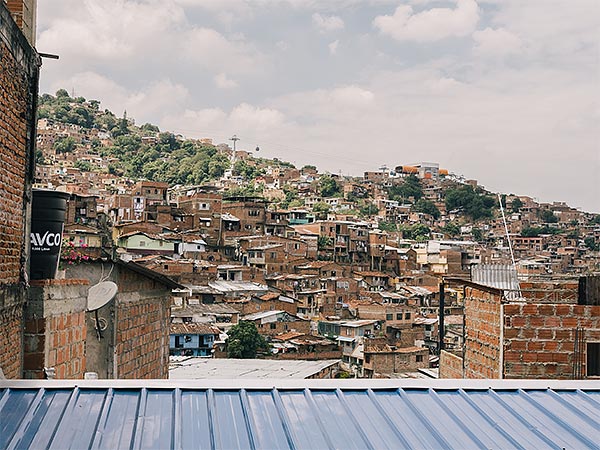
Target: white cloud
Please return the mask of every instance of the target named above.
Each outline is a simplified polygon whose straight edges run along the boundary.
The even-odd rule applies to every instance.
[[[340,30],[344,28],[344,21],[338,16],[325,16],[315,12],[312,16],[312,21],[315,26],[322,32],[328,32]]]
[[[468,35],[474,30],[479,20],[479,9],[477,3],[473,0],[457,0],[456,8],[432,8],[415,14],[412,7],[407,5],[398,6],[392,16],[386,15],[376,17],[373,21],[373,25],[380,30],[381,34],[386,34],[399,41],[433,42],[450,37],[459,37]]]
[[[189,96],[189,91],[183,85],[174,83],[167,79],[153,82],[145,86],[140,86],[135,90],[128,89],[105,76],[92,72],[83,72],[72,75],[69,79],[57,81],[52,87],[53,92],[68,85],[69,90],[73,89],[76,93],[89,99],[97,99],[101,101],[102,107],[110,110],[119,115],[126,109],[130,117],[134,117],[139,123],[156,121],[157,116],[178,110]]]
[[[185,110],[183,114],[171,114],[164,117],[161,121],[161,128],[167,129],[182,133],[190,137],[212,137],[216,140],[226,140],[229,135],[235,133],[244,138],[267,136],[272,132],[281,133],[288,127],[285,115],[276,109],[272,108],[263,108],[245,103],[241,103],[227,112],[220,108],[210,108],[198,110]]]
[[[339,46],[339,40],[335,40],[329,44],[328,45],[329,50],[332,55],[336,54],[338,46]]]
[[[370,91],[354,85],[351,86],[345,86],[333,89],[330,93],[331,97],[336,103],[341,104],[357,106],[369,105],[374,99],[374,94]]]
[[[522,43],[519,37],[503,28],[493,29],[489,27],[483,30],[475,31],[473,34],[473,38],[476,44],[474,50],[477,55],[484,56],[502,56],[519,53],[522,51]]]
[[[229,79],[225,73],[220,73],[214,77],[215,83],[218,88],[223,89],[231,89],[235,88],[239,86],[237,82],[235,80]]]
[[[259,71],[265,64],[265,57],[253,45],[249,44],[242,39],[234,40],[227,39],[224,35],[211,28],[194,28],[185,35],[184,53],[186,58],[201,66],[217,72],[225,71],[235,73],[250,73]]]

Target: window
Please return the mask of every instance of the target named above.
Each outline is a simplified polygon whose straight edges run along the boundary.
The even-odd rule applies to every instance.
[[[600,376],[600,342],[595,343],[587,343],[587,377],[595,377]]]
[[[405,314],[405,319],[407,320],[411,319],[411,314],[412,313],[408,312],[406,313]]]
[[[256,217],[260,215],[260,210],[249,210],[248,213],[248,215],[252,217]]]
[[[271,323],[270,325],[270,329],[274,330],[275,328],[276,330],[276,323]]]
[[[416,355],[416,362],[423,362],[423,355]]]
[[[393,314],[386,314],[386,320],[393,320]]]
[[[139,244],[140,246],[141,247],[145,247],[146,243],[146,242],[142,240],[142,242],[141,240]]]
[[[402,320],[403,316],[403,314],[401,313],[397,313],[396,316],[396,320]]]

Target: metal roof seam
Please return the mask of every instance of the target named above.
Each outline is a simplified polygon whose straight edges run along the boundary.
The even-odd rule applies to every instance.
[[[536,401],[524,390],[520,389],[519,392],[523,394],[523,398],[530,404],[539,411],[550,418],[567,432],[575,436],[578,440],[591,448],[597,447],[597,444],[578,432],[575,428],[566,426],[564,420],[559,417]]]
[[[558,402],[573,413],[589,424],[600,429],[600,421],[596,421],[591,417],[583,413],[578,409],[565,400],[553,390],[546,391]],[[586,397],[588,395],[584,394]]]
[[[502,399],[491,387],[488,391],[491,396],[495,400],[507,411],[520,422],[524,424],[530,431],[545,442],[551,447],[556,447],[556,444],[551,440],[535,426],[519,414]]]
[[[256,449],[255,435],[252,430],[257,430],[257,426],[252,417],[251,410],[248,399],[248,395],[246,389],[242,388],[240,391],[240,398],[242,406],[242,412],[246,427],[248,435],[250,446],[252,450]]]
[[[476,443],[479,448],[487,448],[484,442],[483,442],[471,431],[471,427],[464,423],[440,398],[438,394],[435,389],[430,388],[429,393],[437,404],[452,420],[456,422],[465,433],[472,441]]]
[[[383,419],[393,431],[394,433],[403,444],[403,448],[411,448],[409,443],[404,436],[396,426],[390,419],[389,416],[381,413],[384,409],[380,402],[377,398],[372,388],[367,390],[367,395],[373,403]]]
[[[142,434],[143,432],[145,412],[147,403],[147,398],[148,392],[146,388],[142,388],[140,392],[140,398],[137,405],[136,414],[136,418],[132,432],[130,447],[132,449],[136,448],[136,443],[139,450],[141,448]]]
[[[34,416],[43,398],[44,394],[44,389],[40,389],[40,390],[33,400],[29,406],[28,410],[21,420],[16,432],[8,443],[6,448],[9,449],[18,447],[18,445],[25,435],[25,431],[31,420]]]
[[[408,397],[403,389],[399,387],[398,392],[399,395],[413,413],[420,419],[423,424],[425,428],[429,430],[434,438],[440,443],[440,447],[445,448],[453,448],[442,435],[433,427],[431,423],[421,412]]]
[[[217,442],[218,432],[218,426],[214,413],[216,410],[216,401],[213,389],[207,389],[207,401],[208,417],[210,440],[212,449],[222,448],[221,442]]]
[[[99,449],[101,444],[102,439],[106,428],[106,424],[108,417],[112,404],[114,393],[113,389],[109,388],[106,393],[100,413],[97,422],[96,430],[93,437],[90,445],[90,449]]]
[[[317,417],[316,421],[324,439],[328,446],[330,450],[335,450],[336,447],[333,444],[329,435],[324,428],[323,421],[320,415],[320,411],[316,404],[311,392],[309,388],[304,388],[304,395],[311,408],[315,413]]]
[[[290,425],[290,420],[283,404],[279,390],[276,388],[274,388],[271,393],[275,406],[277,412],[282,424],[282,427],[291,450],[296,450],[296,445],[297,439],[294,435],[293,429]]]
[[[524,450],[526,450],[526,448],[518,443],[512,436],[503,429],[497,421],[492,418],[471,399],[469,397],[463,389],[459,389],[458,393],[464,400],[467,403],[479,414],[500,434],[517,448]]]
[[[180,388],[176,388],[174,394],[174,400],[172,408],[173,419],[174,423],[171,431],[172,433],[172,440],[174,450],[179,450],[183,448],[182,439],[183,428],[182,423],[182,392]]]
[[[359,434],[363,440],[366,446],[370,450],[375,450],[370,443],[368,438],[359,421],[352,412],[352,408],[348,404],[345,398],[344,394],[342,390],[338,388],[335,392],[335,394],[340,402],[344,407],[353,424],[356,428]]]

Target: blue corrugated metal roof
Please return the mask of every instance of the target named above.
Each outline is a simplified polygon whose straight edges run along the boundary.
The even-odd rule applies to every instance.
[[[499,383],[487,388],[480,383],[421,381],[408,383],[404,380],[350,383],[307,380],[303,383],[275,388],[266,384],[249,383],[247,388],[211,385],[195,386],[190,382],[152,382],[145,387],[139,387],[144,382],[80,382],[80,386],[48,382],[0,382],[0,448],[26,448],[47,449],[80,448],[103,449],[131,448],[186,449],[190,448],[322,449],[484,448],[489,449],[532,448],[600,448],[600,386],[586,382],[561,383],[552,388],[539,384],[519,389],[519,383]]]

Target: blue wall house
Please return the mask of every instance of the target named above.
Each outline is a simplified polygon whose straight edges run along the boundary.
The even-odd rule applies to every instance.
[[[170,325],[170,355],[179,356],[212,356],[212,350],[214,342],[218,337],[221,331],[209,324],[201,323],[176,323]]]

